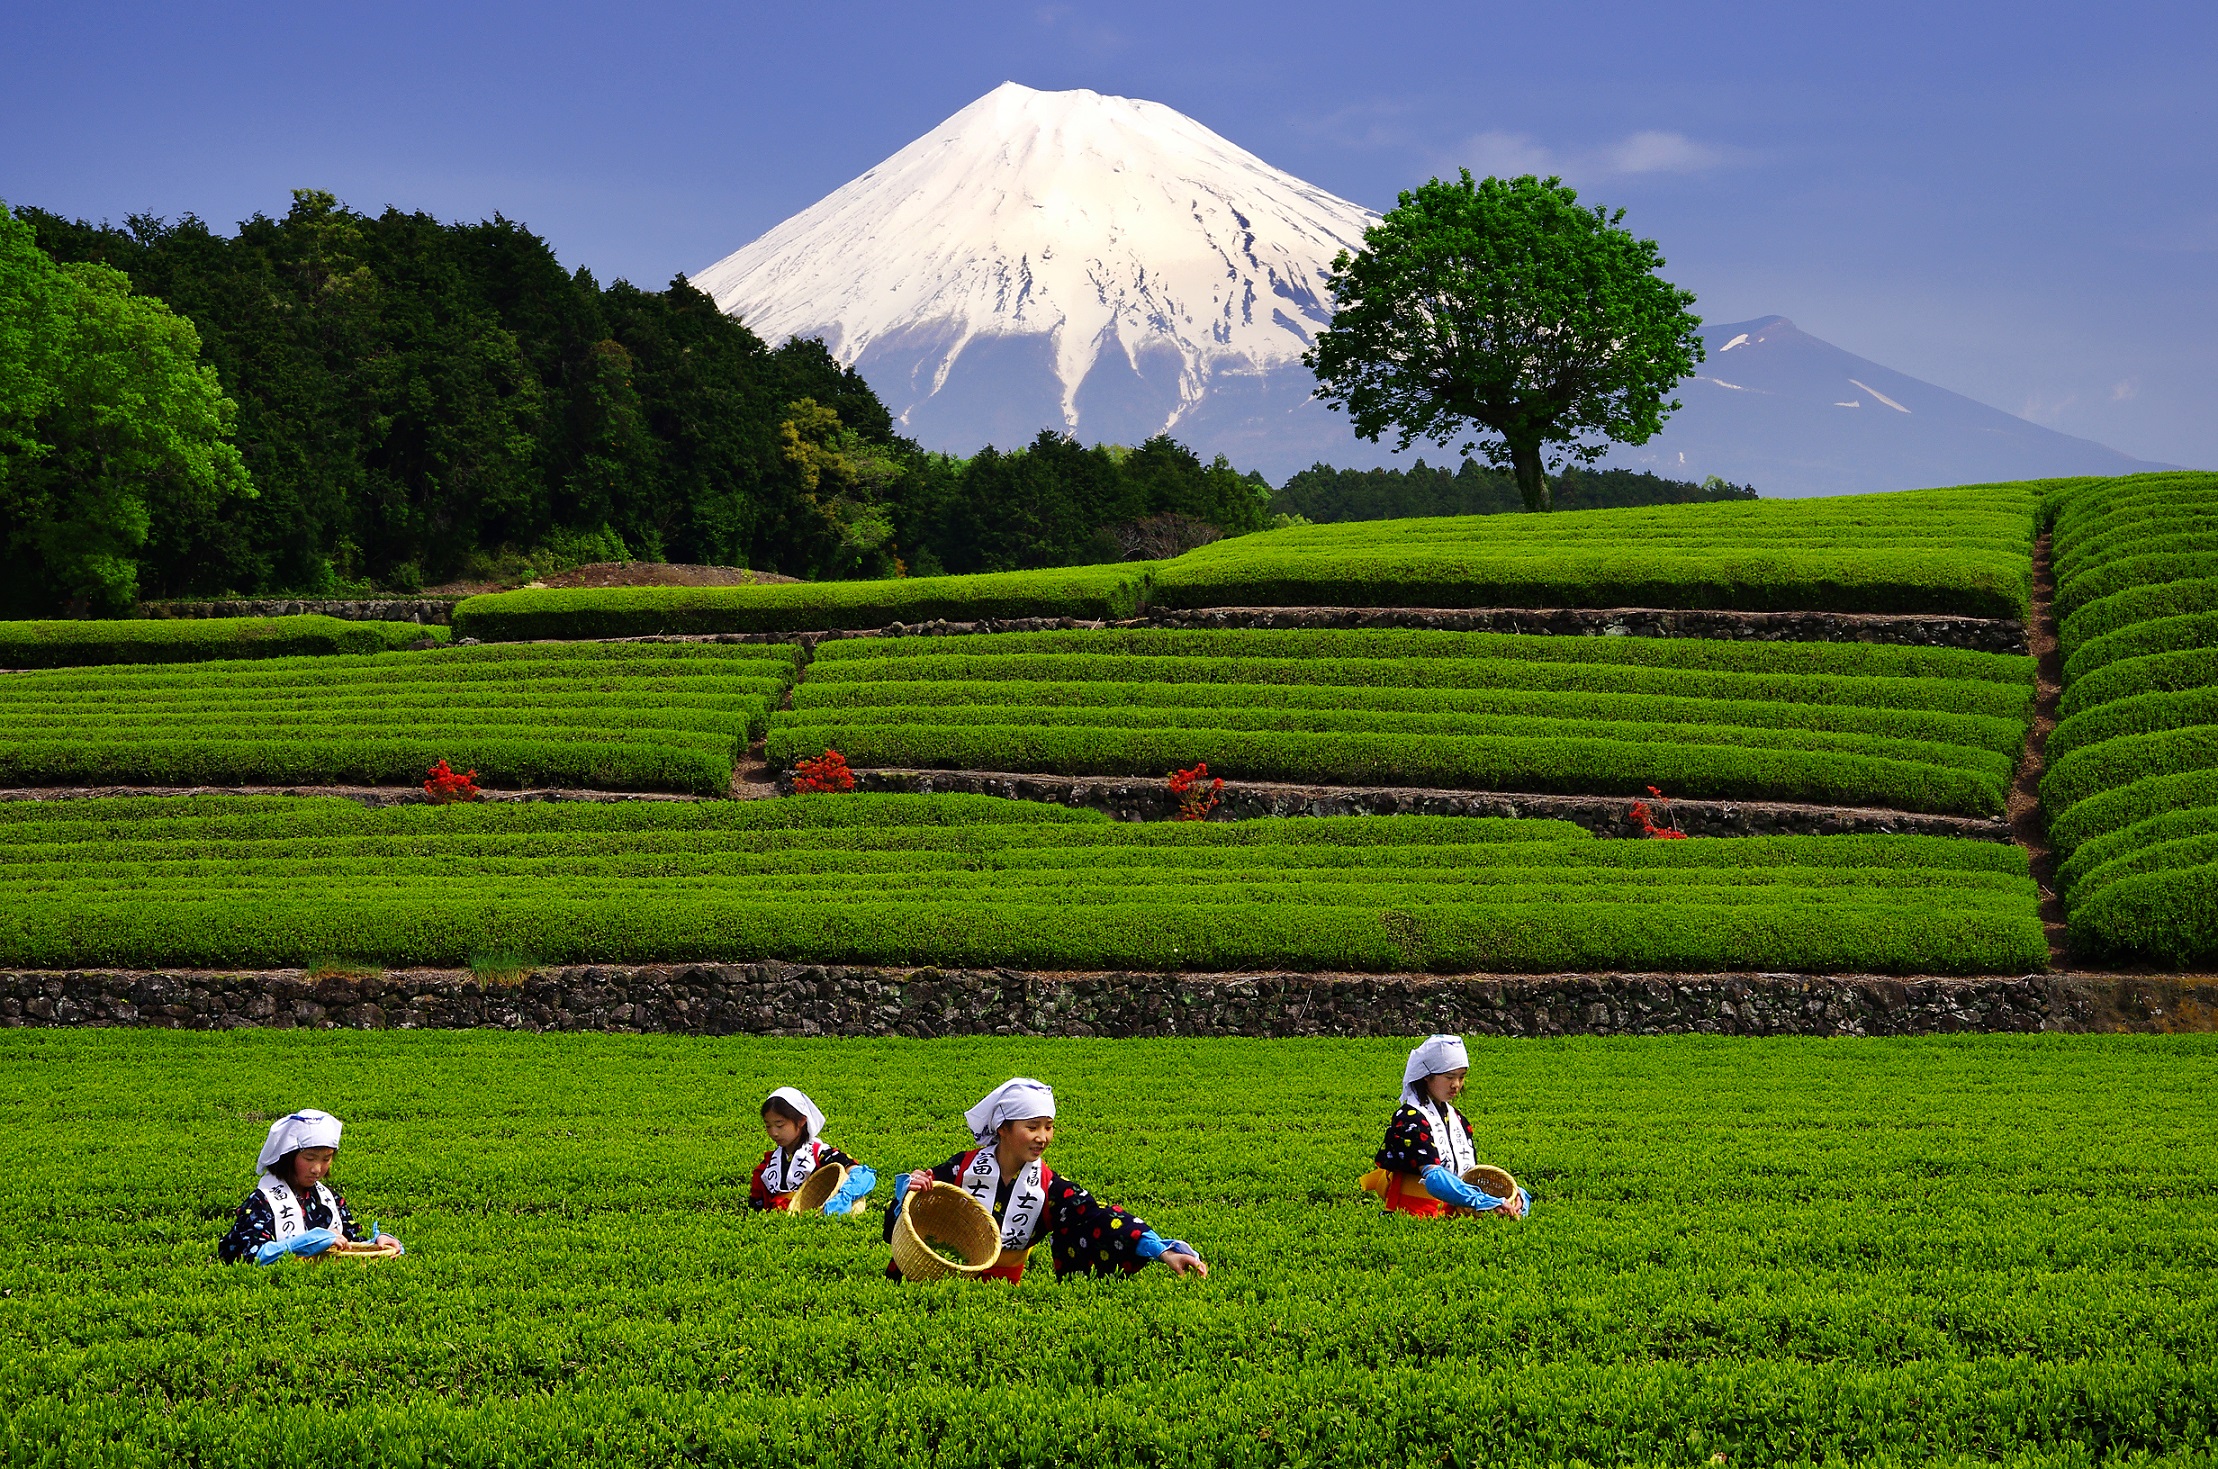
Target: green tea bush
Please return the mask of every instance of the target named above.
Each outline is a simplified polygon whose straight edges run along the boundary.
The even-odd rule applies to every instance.
[[[2089,642],[2143,622],[2180,615],[2218,611],[2218,578],[2193,578],[2188,580],[2129,588],[2083,606],[2069,618],[2058,623],[2059,646],[2067,661]]]
[[[2218,576],[2218,552],[2169,552],[2126,556],[2101,562],[2058,586],[2055,602],[2055,616],[2066,621],[2082,607],[2130,588]]]
[[[2080,487],[2043,510],[2052,520],[2065,685],[2041,791],[2053,842],[2067,857],[2059,871],[2073,947],[2083,958],[2114,962],[2204,963],[2218,953],[2218,853],[2211,840],[2211,808],[2218,807],[2218,534],[2209,529],[2218,513],[2218,475],[2176,472]]]
[[[1324,733],[1181,727],[1065,728],[1019,720],[1007,724],[925,723],[941,714],[925,706],[892,723],[807,724],[781,715],[766,747],[769,760],[782,764],[836,747],[856,766],[1009,770],[1071,775],[1147,775],[1205,760],[1214,773],[1251,780],[1589,794],[1635,793],[1647,783],[1690,798],[1750,798],[1884,806],[1917,811],[1994,815],[2002,812],[2011,775],[2008,757],[1973,751],[1951,761],[1891,759],[1847,749],[1805,750],[1765,748],[1756,743],[1692,743],[1704,732],[1684,727],[1625,726],[1623,737],[1420,734],[1350,730]]]
[[[47,671],[0,679],[0,783],[167,785],[328,783],[415,784],[441,758],[494,786],[553,785],[721,794],[729,789],[737,751],[766,729],[770,710],[790,681],[797,652],[783,646],[532,645],[351,656]]]
[[[2027,658],[1883,645],[1555,637],[1412,630],[1113,630],[849,640],[822,645],[787,711],[774,716],[768,758],[784,764],[836,747],[851,764],[1137,776],[1208,762],[1214,775],[1237,779],[1631,795],[1652,784],[1689,797],[1815,801],[1973,814],[2001,812],[2030,711],[2033,664]]]
[[[445,642],[449,629],[403,622],[353,621],[318,615],[282,617],[136,620],[66,620],[0,622],[0,669],[35,669],[90,665],[195,662],[213,660],[372,653],[399,648],[428,636]]]
[[[455,633],[491,641],[606,638],[661,634],[778,632],[880,627],[897,622],[1059,616],[1097,620],[1134,616],[1138,610],[1150,563],[876,581],[803,583],[734,587],[512,591],[464,599],[454,610]]]
[[[815,796],[760,803],[743,819],[712,806],[668,807],[649,816],[493,807],[325,811],[330,802],[45,803],[0,822],[0,965],[286,965],[329,954],[377,964],[460,964],[479,953],[530,954],[550,963],[743,960],[1100,969],[1470,970],[1809,968],[1911,973],[1987,973],[2040,968],[2045,950],[2023,854],[1999,844],[1911,838],[1776,838],[1753,841],[1601,842],[1551,823],[1386,817],[1132,826],[1040,808],[1041,818],[950,823],[949,813],[981,809],[928,797]]]
[[[2150,655],[2218,646],[2218,609],[2210,612],[2179,614],[2138,621],[2079,645],[2065,660],[2062,671],[2065,683],[2074,683],[2111,663]]]
[[[796,723],[832,723],[851,713],[948,707],[994,707],[1004,719],[1023,709],[1050,723],[1067,710],[1115,724],[1139,717],[1160,717],[1166,724],[1202,725],[1221,716],[1231,728],[1242,718],[1346,714],[1376,717],[1380,729],[1399,728],[1401,718],[1482,720],[1501,717],[1659,724],[1695,724],[1722,728],[1833,731],[1986,750],[2015,757],[2024,748],[2025,721],[1997,716],[1847,705],[1681,697],[1642,693],[1563,692],[1522,688],[1476,689],[1004,680],[892,681],[805,682],[792,691]]]
[[[1683,1037],[1471,1041],[1479,1152],[1525,1180],[1538,1205],[1528,1221],[1437,1222],[1387,1215],[1356,1189],[1390,1111],[1408,1039],[949,1041],[255,1031],[225,1035],[0,1031],[0,1272],[0,1452],[11,1462],[119,1465],[817,1466],[863,1469],[932,1465],[1712,1464],[2189,1465],[2208,1455],[2218,1383],[2207,1264],[2218,1156],[2206,1081],[2217,1052],[2208,1037],[2000,1036],[1834,1042]],[[748,1213],[744,1177],[765,1144],[755,1109],[772,1086],[799,1083],[829,1112],[831,1138],[888,1177],[966,1147],[959,1110],[1016,1072],[1052,1082],[1061,1114],[1050,1164],[1201,1249],[1212,1277],[1053,1282],[1041,1262],[1015,1288],[887,1283],[876,1224]],[[408,1241],[401,1261],[223,1268],[212,1260],[270,1117],[310,1104],[347,1120],[334,1181],[357,1211]],[[2059,1160],[2101,1160],[2092,1183]]]
[[[2051,763],[2076,750],[2124,736],[2218,724],[2218,687],[2205,686],[2178,692],[2159,692],[2129,696],[2099,704],[2062,720],[2053,730],[2046,750]]]
[[[1629,606],[1952,613],[1997,617],[2027,615],[2036,490],[2022,484],[1825,500],[1753,502],[1591,511],[1575,516],[1492,516],[1336,524],[1254,534],[1215,543],[1158,567],[1149,600],[1164,608],[1227,605],[1461,606]]]

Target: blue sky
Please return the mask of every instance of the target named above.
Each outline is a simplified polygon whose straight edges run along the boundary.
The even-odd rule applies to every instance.
[[[1436,171],[1558,171],[1661,242],[1674,277],[1716,323],[1776,312],[1836,344],[1984,401],[2147,458],[2218,467],[2218,5],[2192,4],[1410,4],[780,4],[121,5],[0,0],[0,198],[94,218],[193,212],[220,226],[285,207],[291,187],[323,187],[367,211],[390,204],[456,218],[504,213],[547,235],[565,261],[651,285],[705,265],[844,182],[1003,80],[1141,96],[1175,106],[1278,166],[1375,208]]]

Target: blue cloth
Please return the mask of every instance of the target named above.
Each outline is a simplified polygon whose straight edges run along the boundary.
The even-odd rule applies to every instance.
[[[1173,1251],[1198,1256],[1198,1252],[1187,1242],[1177,1239],[1165,1240],[1150,1228],[1143,1235],[1135,1247],[1136,1254],[1144,1261],[1154,1261],[1167,1252]]]
[[[270,1240],[257,1249],[254,1258],[258,1265],[272,1265],[289,1255],[310,1256],[320,1254],[338,1243],[340,1236],[330,1229],[318,1228],[305,1231],[285,1241]]]
[[[822,1213],[829,1217],[848,1213],[854,1205],[868,1195],[874,1187],[876,1179],[874,1171],[866,1165],[858,1165],[851,1170],[840,1188],[823,1208]],[[907,1184],[905,1176],[901,1184]]]
[[[1469,1184],[1445,1167],[1436,1164],[1423,1171],[1422,1180],[1428,1192],[1437,1200],[1482,1212],[1498,1208],[1509,1200],[1493,1196]],[[1521,1187],[1517,1192],[1527,1214],[1530,1210],[1529,1196]]]

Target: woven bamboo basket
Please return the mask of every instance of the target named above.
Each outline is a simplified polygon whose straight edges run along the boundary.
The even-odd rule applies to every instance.
[[[361,1260],[378,1260],[396,1258],[402,1253],[398,1242],[386,1244],[375,1244],[365,1241],[342,1240],[328,1249],[308,1258],[315,1260],[338,1258]]]
[[[796,1213],[807,1213],[821,1210],[845,1183],[848,1171],[844,1165],[833,1164],[815,1169],[795,1193],[790,1196],[786,1206],[789,1211]]]
[[[1001,1252],[1000,1231],[991,1214],[959,1186],[936,1181],[930,1189],[907,1197],[892,1236],[893,1259],[906,1280],[923,1281],[952,1277],[976,1278],[997,1263]],[[927,1238],[944,1247],[937,1250],[926,1244]]]
[[[1519,1189],[1518,1181],[1508,1171],[1493,1165],[1479,1164],[1462,1173],[1462,1180],[1494,1197],[1506,1199],[1515,1199]]]

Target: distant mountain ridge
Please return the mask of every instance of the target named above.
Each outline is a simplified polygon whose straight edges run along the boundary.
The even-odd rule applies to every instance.
[[[1782,315],[1704,328],[1707,361],[1675,391],[1683,406],[1649,444],[1613,449],[1607,463],[1696,480],[1712,475],[1753,485],[1766,497],[1842,493],[2071,475],[2133,473],[2174,467],[2140,460],[2090,440],[2063,434],[1864,359],[1800,330]]]
[[[1084,91],[1042,92],[1007,82],[864,174],[691,279],[768,341],[815,336],[867,379],[911,438],[965,456],[988,443],[1014,448],[1051,426],[1088,441],[1135,444],[1160,431],[1279,482],[1316,462],[1352,468],[1409,464],[1416,457],[1355,439],[1344,417],[1313,400],[1315,380],[1299,359],[1332,314],[1326,279],[1336,253],[1356,250],[1377,214],[1277,169],[1166,105]],[[1686,406],[1650,445],[1615,450],[1607,462],[1681,478],[1721,477],[1779,496],[2157,468],[1869,363],[1770,317],[1708,330],[1712,360],[1678,392]]]

